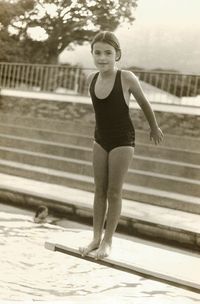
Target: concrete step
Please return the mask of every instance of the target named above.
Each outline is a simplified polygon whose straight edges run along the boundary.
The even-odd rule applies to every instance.
[[[145,144],[138,143],[138,144],[135,149],[135,154],[138,155],[150,156],[155,158],[162,159],[166,159],[168,160],[184,162],[196,165],[200,165],[200,152],[196,151],[185,150],[181,150],[174,148],[170,148],[162,146],[157,146]]]
[[[118,231],[122,231],[129,234],[154,239],[155,241],[166,242],[177,245],[199,250],[200,244],[200,236],[199,215],[162,207],[140,203],[132,200],[123,199],[122,211],[118,227]],[[47,183],[10,175],[0,174],[0,197],[1,201],[5,201],[14,205],[22,206],[27,208],[34,207],[44,202],[53,212],[59,212],[68,219],[72,217],[76,220],[85,219],[92,221],[92,209],[94,194],[90,192],[59,185]]]
[[[34,128],[42,130],[52,131],[61,132],[65,132],[79,134],[85,135],[92,136],[94,131],[92,127],[88,124],[88,125],[78,122],[77,123],[73,122],[51,119],[27,117],[23,117],[23,119],[19,116],[8,115],[6,114],[4,115],[0,114],[0,120],[1,124],[15,126],[25,128]]]
[[[196,181],[196,180],[178,177],[176,177],[164,174],[153,173],[142,170],[134,170],[130,169],[128,173],[128,175],[125,181],[130,184],[143,186],[160,190],[168,191],[187,195],[192,195],[198,197],[200,197],[200,181]]]
[[[70,173],[52,169],[14,162],[8,161],[0,160],[0,172],[2,173],[19,176],[31,179],[50,183],[80,189],[87,191],[93,192],[94,190],[93,178],[90,176],[86,176],[79,174]],[[161,206],[184,211],[200,214],[200,202],[198,197],[180,194],[174,192],[170,192],[136,185],[125,183],[123,190],[123,197],[126,199],[135,200],[139,202]]]
[[[3,160],[11,161],[26,164],[58,170],[85,175],[92,176],[93,174],[92,166],[92,162],[72,158],[62,157],[52,155],[48,154],[32,152],[33,151],[27,151],[19,149],[0,147],[0,159]]]
[[[14,149],[6,149],[0,148],[0,158],[13,161],[31,165],[35,166],[44,167],[51,169],[59,170],[72,173],[79,174],[87,176],[93,176],[92,162],[77,160],[69,158],[59,157],[38,153]],[[126,182],[131,184],[153,188],[161,190],[176,192],[188,195],[196,196],[200,196],[200,182],[197,180],[167,175],[141,170],[130,169],[126,178]]]
[[[21,117],[4,115],[0,115],[0,133],[13,134],[19,134],[26,137],[26,131],[22,129],[29,129],[27,132],[34,134],[38,132],[40,136],[44,135],[44,138],[51,135],[45,135],[45,131],[48,133],[52,133],[52,139],[55,138],[55,133],[57,133],[57,139],[62,142],[64,133],[69,133],[74,134],[85,135],[86,137],[93,138],[94,129],[94,125],[84,123],[76,122],[70,122],[50,119],[34,118],[23,117],[22,121]],[[170,148],[177,148],[187,150],[189,146],[192,151],[200,151],[200,139],[190,137],[186,136],[181,136],[165,134],[164,140],[161,145]],[[149,131],[136,130],[136,142],[145,143],[149,143]],[[6,131],[6,127],[9,129]],[[19,128],[21,130],[16,130]],[[22,132],[21,134],[18,132]]]
[[[71,145],[59,143],[52,142],[43,140],[39,140],[27,138],[17,137],[18,136],[2,135],[1,133],[0,138],[0,146],[9,147],[29,151],[48,154],[57,156],[66,157],[72,157],[76,159],[89,160],[93,159],[92,158],[92,150],[91,148],[81,147],[75,145]]]
[[[81,134],[76,134],[65,131],[61,132],[53,130],[46,130],[37,128],[13,126],[13,125],[0,124],[0,134],[5,135],[15,136],[23,138],[31,138],[37,140],[43,140],[53,142],[63,143],[77,145],[87,147],[91,147],[93,142],[93,141],[92,137],[87,135]]]
[[[185,162],[175,161],[163,159],[156,158],[151,157],[151,155],[143,156],[135,154],[134,160],[132,164],[132,168],[139,170],[145,170],[154,172],[161,173],[189,178],[200,179],[200,174],[199,165],[190,165]],[[1,135],[4,136],[4,143],[5,141],[5,135],[11,136],[15,131],[15,136],[35,139],[61,143],[74,145],[82,147],[92,147],[92,138],[87,136],[69,133],[58,132],[46,130],[46,131],[38,129],[14,127],[6,127],[5,124],[3,130],[0,130],[5,132]],[[0,142],[3,144],[3,141]],[[136,151],[137,154],[137,148]]]
[[[81,173],[79,172],[82,171],[90,175],[91,170],[84,169],[85,166],[91,166],[92,163],[91,160],[86,161],[79,159],[64,157],[57,156],[44,153],[39,153],[22,149],[19,149],[0,146],[0,158],[7,160],[10,160],[18,162],[33,164],[46,167],[50,166],[50,168],[66,171]],[[192,179],[197,181],[200,180],[200,166],[185,163],[177,162],[170,161],[162,159],[157,159],[149,157],[134,155],[132,163],[130,169],[136,170],[140,170],[149,172],[162,174],[179,177]]]
[[[85,145],[83,147],[78,144],[79,140],[78,138],[73,139],[73,144],[71,143],[66,144],[62,143],[57,143],[52,141],[32,139],[33,138],[22,137],[0,134],[0,145],[2,146],[11,147],[44,153],[48,153],[61,156],[71,157],[75,157],[79,159],[90,160],[92,155],[91,145],[86,148]],[[161,159],[168,159],[168,160],[184,162],[196,165],[200,165],[200,152],[187,150],[182,150],[160,146],[142,144],[138,143],[135,150],[135,155],[144,156],[156,158]],[[89,159],[85,157],[87,157],[85,153],[90,150],[88,155]],[[73,136],[70,137],[73,138]]]
[[[133,169],[139,170],[143,170],[158,173],[163,173],[168,175],[194,179],[196,180],[200,180],[200,165],[187,163],[185,162],[175,161],[164,159],[160,159],[149,156],[146,156],[134,155],[133,161],[131,167]]]
[[[199,139],[197,138],[186,136],[180,136],[168,134],[164,134],[164,139],[162,143],[162,146],[170,148],[176,148],[186,150],[196,151],[200,151],[200,137]],[[138,140],[138,142],[146,144],[149,142],[149,132],[147,131],[136,130],[136,143]]]

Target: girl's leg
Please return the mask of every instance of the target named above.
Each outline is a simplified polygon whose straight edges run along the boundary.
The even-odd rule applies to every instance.
[[[133,157],[134,151],[134,147],[124,146],[122,147],[118,147],[114,149],[109,153],[108,170],[109,174],[108,175],[108,191],[107,195],[108,201],[108,209],[106,227],[105,234],[102,242],[99,248],[96,253],[96,258],[99,259],[103,258],[109,255],[111,248],[112,242],[112,238],[117,226],[121,212],[122,202],[122,189],[125,177]]]
[[[93,152],[93,165],[94,175],[95,193],[94,197],[93,216],[93,239],[91,243],[87,247],[79,249],[82,255],[86,255],[91,251],[99,247],[101,241],[103,230],[105,220],[105,216],[107,207],[107,196],[108,174],[108,153],[98,144],[94,141]]]

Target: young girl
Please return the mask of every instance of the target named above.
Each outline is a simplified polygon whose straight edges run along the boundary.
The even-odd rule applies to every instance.
[[[150,126],[150,139],[153,139],[156,144],[160,143],[163,138],[163,134],[157,123],[155,116],[149,103],[142,90],[137,78],[132,72],[124,70],[118,70],[116,66],[116,61],[120,61],[121,53],[119,42],[115,35],[111,32],[101,32],[96,35],[91,44],[91,50],[95,65],[99,72],[90,74],[88,78],[88,83],[91,97],[95,113],[96,123],[94,138],[93,153],[93,164],[95,189],[93,213],[93,238],[91,242],[88,246],[79,249],[83,256],[96,249],[95,256],[96,259],[101,259],[109,255],[112,243],[112,238],[117,226],[121,212],[122,202],[122,191],[123,183],[134,153],[135,139],[135,131],[129,113],[129,107],[130,95],[133,94],[144,113]],[[107,211],[107,218],[105,232],[102,240],[102,237],[106,213]]]

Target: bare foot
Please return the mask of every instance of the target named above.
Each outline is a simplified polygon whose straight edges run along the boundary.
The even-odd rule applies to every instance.
[[[95,259],[102,259],[108,256],[109,256],[109,255],[111,251],[111,243],[108,243],[104,241],[103,240],[100,246],[96,252],[95,255]]]
[[[83,257],[84,256],[85,256],[90,252],[98,248],[100,244],[100,241],[93,240],[89,245],[85,247],[81,247],[80,246],[79,251]]]

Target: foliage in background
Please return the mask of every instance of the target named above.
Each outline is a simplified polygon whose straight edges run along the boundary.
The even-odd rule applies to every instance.
[[[0,54],[0,61],[20,62],[41,63],[58,63],[58,56],[62,53],[64,49],[75,44],[81,44],[89,40],[100,30],[109,30],[113,31],[119,26],[121,22],[126,21],[132,23],[134,19],[133,14],[137,0],[45,0],[0,0],[0,39],[1,43]]]

